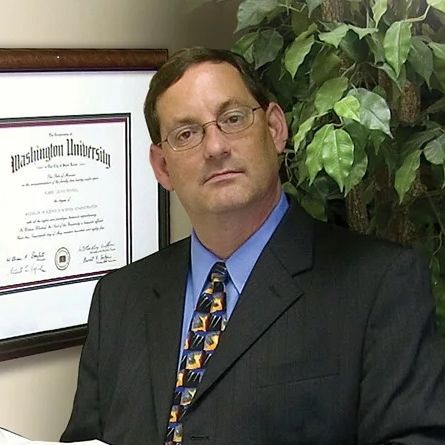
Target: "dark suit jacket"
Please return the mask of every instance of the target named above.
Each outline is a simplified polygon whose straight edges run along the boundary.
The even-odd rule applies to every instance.
[[[192,408],[184,418],[184,444],[221,445],[316,445],[389,444],[432,445],[445,444],[445,406],[444,347],[435,327],[428,272],[423,262],[414,251],[353,234],[312,220],[293,203],[255,266],[195,396]],[[82,354],[78,386],[71,419],[62,439],[68,441],[98,438],[114,445],[162,445],[175,383],[187,271],[189,267],[189,243],[187,239],[102,278],[95,289],[89,320],[89,334]]]

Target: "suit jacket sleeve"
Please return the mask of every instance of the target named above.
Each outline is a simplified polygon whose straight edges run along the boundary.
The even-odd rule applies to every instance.
[[[398,261],[394,262],[386,272],[380,283],[380,289],[369,316],[363,352],[358,441],[359,444],[374,444],[437,445],[445,443],[445,404],[444,347],[434,321],[434,304],[431,294],[429,273],[424,261],[412,250],[403,250]]]
[[[101,283],[100,280],[95,289],[92,300],[88,321],[88,335],[82,352],[79,369],[78,384],[71,416],[67,427],[61,438],[61,442],[67,442],[89,440],[102,438],[102,431],[100,419],[100,412],[99,405],[100,401],[98,377],[98,372],[100,320],[100,303]]]

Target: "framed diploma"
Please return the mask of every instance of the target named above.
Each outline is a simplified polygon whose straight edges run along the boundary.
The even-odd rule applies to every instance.
[[[166,50],[64,50],[15,49],[0,51],[0,243],[0,360],[81,344],[86,334],[86,322],[92,293],[97,280],[105,274],[154,252],[169,243],[168,194],[159,187],[149,166],[148,149],[150,142],[143,114],[143,104],[151,77],[167,58]]]

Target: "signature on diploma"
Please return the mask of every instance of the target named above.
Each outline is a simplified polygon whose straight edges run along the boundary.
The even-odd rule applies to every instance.
[[[11,267],[10,272],[11,275],[26,274],[27,274],[31,273],[35,275],[41,273],[46,273],[46,270],[43,264],[41,264],[32,262],[27,264],[21,265],[15,265]]]
[[[90,255],[84,256],[83,261],[83,263],[89,263],[91,262],[97,264],[103,264],[116,262],[116,259],[112,256],[108,254],[96,254],[94,255]]]
[[[105,264],[108,263],[116,262],[116,259],[113,253],[116,249],[115,244],[111,241],[106,241],[101,243],[91,243],[83,244],[79,246],[79,252],[83,254],[83,263]]]
[[[11,264],[10,271],[10,275],[28,274],[32,274],[34,275],[39,274],[46,273],[45,265],[46,259],[46,252],[38,250],[33,250],[26,253],[19,255],[13,255],[6,258],[6,262]]]
[[[31,252],[26,253],[22,255],[13,255],[9,257],[5,258],[8,263],[12,263],[28,261],[33,261],[42,262],[46,261],[46,253],[43,251],[36,250],[32,250]]]

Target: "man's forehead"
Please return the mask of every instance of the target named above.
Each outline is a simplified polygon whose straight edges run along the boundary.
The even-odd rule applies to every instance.
[[[238,78],[244,85],[244,81],[240,72],[237,67],[228,62],[224,61],[204,61],[191,64],[178,79],[167,88],[166,91],[182,80],[186,77],[193,77],[195,73],[205,71],[209,73],[219,73],[224,72],[228,76]]]
[[[157,103],[165,96],[175,90],[185,92],[183,88],[185,84],[188,86],[195,84],[199,85],[204,84],[218,78],[218,89],[227,88],[240,89],[249,91],[249,89],[241,73],[236,67],[227,62],[220,62],[206,61],[204,62],[196,63],[188,67],[183,74],[168,87],[165,90],[158,98]],[[202,93],[206,92],[203,88]]]
[[[224,111],[224,109],[234,105],[239,105],[254,104],[254,98],[244,81],[238,69],[226,62],[205,62],[194,64],[188,68],[180,78],[166,89],[158,98],[156,106],[160,118],[159,112],[165,108],[167,102],[169,106],[169,116],[161,116],[169,118],[172,110],[176,116],[183,115],[187,116],[192,112],[192,108],[198,108],[202,102],[212,106],[214,112]]]

